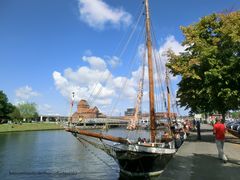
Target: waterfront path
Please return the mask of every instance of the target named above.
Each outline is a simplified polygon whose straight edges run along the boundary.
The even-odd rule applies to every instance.
[[[197,140],[197,136],[196,132],[191,132],[191,135],[189,137],[183,144],[170,162],[169,162],[164,171],[158,179],[165,180],[211,180],[215,179],[219,180],[223,179],[232,180],[240,179],[240,139],[231,135],[232,134],[227,134],[226,139],[224,146],[224,151],[229,160],[227,163],[223,163],[223,161],[219,160],[218,157],[217,150],[214,137],[212,131],[212,126],[204,124],[201,124],[201,140]]]

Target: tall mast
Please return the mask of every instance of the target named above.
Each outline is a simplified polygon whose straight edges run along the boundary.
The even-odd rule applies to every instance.
[[[167,94],[167,108],[168,112],[167,113],[168,121],[170,124],[170,113],[171,115],[170,106],[170,97],[169,82],[169,72],[167,66],[166,69],[166,80]]]
[[[151,137],[151,142],[155,142],[156,131],[154,130],[156,129],[155,124],[155,115],[154,98],[154,88],[153,75],[153,71],[152,54],[152,46],[150,30],[150,20],[149,9],[149,5],[148,0],[145,0],[146,19],[146,25],[147,41],[148,59],[148,64],[149,82],[149,91],[150,109],[150,119]]]

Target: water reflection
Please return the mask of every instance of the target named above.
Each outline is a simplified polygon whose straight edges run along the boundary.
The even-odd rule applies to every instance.
[[[117,165],[114,160],[103,152],[96,149],[90,146],[86,147],[70,134],[64,131],[37,131],[35,132],[21,132],[0,134],[0,179],[118,179],[119,175],[119,170]]]
[[[63,131],[34,131],[30,132],[24,132],[4,133],[0,134],[0,179],[24,179],[28,180],[37,179],[88,179],[119,179],[119,168],[115,161],[109,156],[100,150],[95,148],[90,145],[81,143],[70,133]],[[145,137],[147,140],[149,137],[149,132],[141,130],[136,132],[128,131],[124,128],[115,128],[103,133],[119,136],[131,139],[136,139],[140,136]]]

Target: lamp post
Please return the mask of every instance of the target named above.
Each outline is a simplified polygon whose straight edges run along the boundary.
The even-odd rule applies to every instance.
[[[70,103],[70,111],[69,118],[69,122],[72,123],[72,109],[74,104],[74,100],[75,92],[72,92],[72,97]]]

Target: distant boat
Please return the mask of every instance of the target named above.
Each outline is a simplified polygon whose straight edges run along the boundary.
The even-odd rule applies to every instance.
[[[76,128],[68,128],[65,130],[70,132],[80,140],[91,144],[97,148],[101,149],[109,155],[115,159],[119,166],[121,173],[131,176],[142,176],[146,177],[159,175],[163,170],[165,166],[175,153],[176,149],[174,143],[174,139],[170,137],[160,140],[156,138],[157,131],[156,126],[155,105],[154,94],[154,83],[153,72],[152,51],[153,53],[150,31],[150,24],[149,5],[148,0],[144,0],[145,11],[146,39],[147,57],[148,67],[149,89],[149,121],[150,137],[149,142],[141,139],[137,140],[130,140],[125,138],[89,131]],[[116,143],[114,144],[105,144],[102,140],[106,140],[111,141]],[[102,144],[97,143],[94,138],[100,140]],[[131,128],[134,130],[135,127]]]

